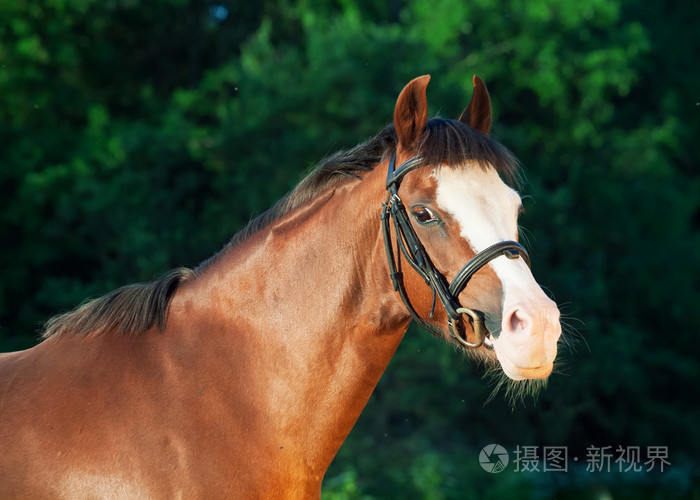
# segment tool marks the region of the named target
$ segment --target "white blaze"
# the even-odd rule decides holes
[[[437,183],[436,201],[441,208],[451,214],[460,223],[461,235],[467,240],[474,251],[478,252],[497,242],[517,239],[517,220],[521,199],[518,193],[504,183],[493,168],[484,169],[475,164],[456,168],[442,167],[434,173]],[[502,283],[504,291],[515,286],[526,288],[531,287],[535,282],[522,258],[513,260],[498,257],[489,263],[494,270]]]

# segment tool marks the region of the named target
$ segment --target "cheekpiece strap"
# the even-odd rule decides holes
[[[396,151],[393,152],[391,157],[388,168],[386,184],[386,188],[390,189],[393,184],[398,189],[398,184],[404,176],[409,172],[422,165],[422,157],[416,156],[410,158],[403,163],[397,168],[395,168],[396,156]]]

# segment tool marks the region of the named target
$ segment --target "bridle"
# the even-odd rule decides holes
[[[400,182],[407,173],[422,165],[422,157],[415,156],[407,160],[395,170],[396,152],[390,158],[387,176],[386,187],[388,194],[381,213],[382,227],[390,275],[395,290],[414,319],[431,333],[441,336],[440,332],[416,312],[409,300],[404,286],[401,262],[401,253],[432,290],[433,299],[430,318],[433,317],[437,296],[448,314],[448,331],[453,338],[466,347],[477,348],[481,346],[489,332],[485,324],[485,316],[483,312],[461,306],[458,297],[474,274],[493,259],[502,256],[512,259],[520,257],[530,266],[529,255],[523,246],[515,241],[502,241],[494,244],[479,252],[460,270],[449,285],[446,278],[433,264],[413,228],[406,210],[398,193]],[[475,336],[475,342],[468,342],[463,319],[465,314],[472,326]],[[397,246],[400,250],[395,256],[390,233],[390,221],[393,217]]]

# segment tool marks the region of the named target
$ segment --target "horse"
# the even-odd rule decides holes
[[[178,268],[151,282],[127,285],[47,321],[39,344],[27,350],[0,355],[0,497],[200,498],[319,498],[324,474],[363,409],[412,320],[461,349],[499,368],[513,380],[547,379],[552,370],[561,331],[558,307],[539,287],[530,270],[528,253],[517,240],[521,198],[516,189],[520,166],[512,153],[490,136],[491,106],[485,83],[474,75],[471,101],[458,119],[426,118],[428,74],[410,81],[398,96],[392,122],[367,141],[326,158],[287,195],[248,224],[222,250],[193,270]]]

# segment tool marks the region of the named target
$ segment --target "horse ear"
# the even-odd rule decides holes
[[[413,149],[426,126],[427,122],[427,106],[426,89],[430,79],[430,75],[425,75],[414,79],[406,85],[398,97],[394,113],[394,125],[397,133],[399,146],[407,150]]]
[[[488,136],[491,126],[491,106],[489,94],[485,84],[479,76],[474,75],[473,80],[473,93],[469,104],[458,120],[464,123]]]

